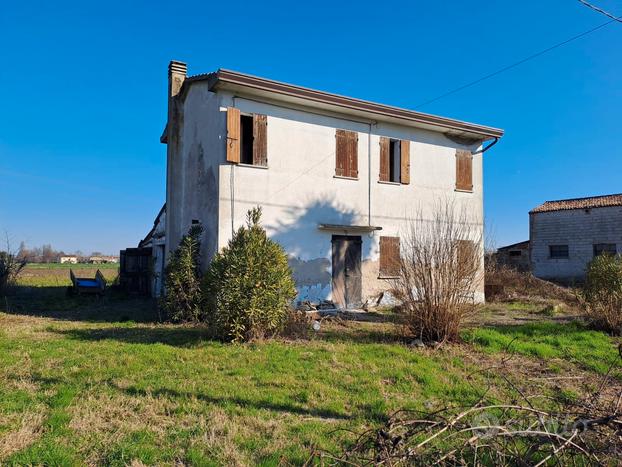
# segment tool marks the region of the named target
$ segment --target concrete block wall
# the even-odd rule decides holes
[[[615,243],[618,253],[622,252],[622,207],[602,207],[600,208],[565,210],[536,213],[530,213],[530,257],[533,274],[537,277],[545,279],[555,279],[567,282],[584,280],[587,265],[593,258],[593,245],[599,243]],[[568,245],[569,255],[567,259],[556,259],[550,258],[549,245]]]

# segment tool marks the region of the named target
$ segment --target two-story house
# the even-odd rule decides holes
[[[472,227],[481,233],[483,226],[482,153],[504,134],[498,129],[351,98],[222,69],[212,73],[188,76],[185,64],[174,61],[169,64],[168,122],[161,140],[167,144],[166,252],[173,251],[193,223],[201,223],[205,229],[202,245],[204,267],[218,250],[225,246],[235,230],[244,224],[247,211],[256,205],[263,208],[262,222],[269,235],[283,246],[289,256],[298,291],[298,300],[333,300],[339,307],[356,306],[388,289],[387,278],[395,274],[393,264],[400,251],[400,235],[415,212],[431,213],[434,200],[449,199],[468,210]],[[483,301],[483,283],[476,299]]]

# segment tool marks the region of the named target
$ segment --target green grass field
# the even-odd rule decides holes
[[[276,465],[283,461],[298,465],[307,459],[313,446],[336,451],[353,439],[351,432],[377,426],[396,410],[449,404],[472,405],[492,382],[479,371],[510,350],[522,359],[521,367],[538,366],[538,375],[559,373],[559,368],[595,376],[617,355],[616,340],[577,325],[547,322],[516,326],[476,327],[465,331],[465,344],[416,351],[402,343],[392,323],[327,322],[311,339],[261,341],[244,345],[229,345],[210,341],[204,328],[153,323],[158,318],[152,301],[111,293],[103,298],[65,297],[64,286],[52,286],[57,268],[48,268],[49,274],[26,279],[17,294],[0,303],[0,465]]]
[[[21,286],[42,287],[56,287],[67,286],[71,284],[70,277],[70,270],[73,270],[77,277],[94,277],[97,270],[99,269],[107,280],[112,282],[118,275],[119,268],[119,264],[61,264],[57,263],[43,264],[29,263],[21,273],[19,281]]]

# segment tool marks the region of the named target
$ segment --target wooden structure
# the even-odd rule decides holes
[[[103,275],[99,269],[96,271],[95,278],[77,278],[70,268],[70,278],[72,283],[71,292],[78,294],[94,294],[101,295],[105,292],[106,286],[106,281]]]
[[[138,248],[129,248],[120,251],[120,282],[121,286],[127,293],[147,296],[151,296],[152,268],[152,247],[140,247]]]

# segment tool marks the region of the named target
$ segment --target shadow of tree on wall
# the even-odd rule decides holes
[[[361,225],[366,222],[365,215],[356,210],[343,206],[335,200],[324,197],[313,201],[302,207],[293,206],[285,208],[285,213],[275,224],[266,226],[271,238],[280,244],[288,253],[290,265],[299,293],[303,287],[307,292],[300,295],[298,299],[324,299],[328,298],[332,278],[331,273],[331,240],[333,234],[343,234],[343,231],[329,231],[319,230],[319,224],[354,225]],[[368,250],[363,252],[363,257],[369,255],[371,247],[370,242],[365,242]]]

